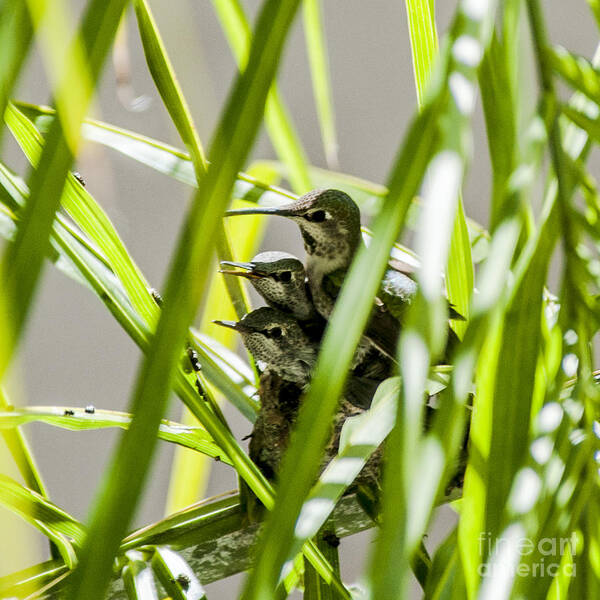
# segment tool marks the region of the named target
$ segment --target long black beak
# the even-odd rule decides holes
[[[252,333],[254,330],[244,325],[240,322],[231,321],[213,320],[212,323],[228,328],[233,329],[241,333]]]
[[[238,330],[238,323],[234,321],[213,320],[212,322],[215,324],[226,327],[231,329]]]
[[[225,212],[225,216],[250,215],[256,215],[260,214],[281,216],[285,217],[296,216],[296,212],[289,204],[288,206],[276,207],[263,207],[257,206],[256,208],[238,209],[232,209]]]

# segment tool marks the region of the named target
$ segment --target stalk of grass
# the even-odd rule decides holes
[[[161,97],[181,137],[190,153],[197,183],[201,181],[206,172],[207,164],[201,142],[185,99],[176,77],[157,27],[148,5],[144,0],[135,1],[135,8],[138,25],[148,66]],[[168,497],[167,509],[172,511],[196,500],[198,492],[208,477],[210,465],[203,457],[187,453],[183,463],[184,450],[180,450],[176,453]],[[235,278],[226,278],[225,285],[238,319],[248,312],[248,305],[239,280]],[[220,260],[233,260],[232,251],[223,223],[217,223],[217,253]],[[215,287],[208,296],[206,306],[209,310],[221,305],[226,300],[220,292],[220,288]],[[251,243],[256,241],[256,235],[260,230],[246,230]],[[211,278],[213,286],[217,278],[216,272]],[[184,420],[190,421],[189,413],[184,416]],[[229,343],[233,344],[233,336],[229,335]]]
[[[165,303],[149,353],[140,371],[132,402],[134,417],[130,429],[123,437],[109,469],[112,476],[99,494],[86,543],[70,588],[69,598],[101,598],[106,588],[113,558],[132,514],[148,468],[156,430],[165,405],[170,387],[174,383],[175,367],[182,348],[186,330],[200,299],[207,272],[206,256],[211,252],[215,239],[215,225],[222,215],[237,173],[249,151],[252,142],[257,132],[267,93],[275,72],[287,33],[298,6],[298,0],[278,2],[267,0],[263,5],[256,29],[246,69],[237,79],[223,113],[209,152],[211,166],[202,181],[179,241],[166,286]]]
[[[321,138],[327,165],[331,169],[336,169],[338,165],[338,146],[335,122],[334,107],[331,87],[329,63],[323,24],[321,4],[319,0],[303,0],[303,22],[314,96],[321,133]]]
[[[422,260],[417,297],[409,312],[408,321],[401,335],[400,354],[403,385],[396,426],[386,447],[382,508],[382,532],[372,555],[370,574],[372,593],[377,597],[400,598],[405,594],[412,557],[426,529],[435,500],[445,482],[461,439],[461,405],[443,401],[432,432],[420,439],[423,404],[423,391],[430,361],[438,355],[444,342],[442,326],[444,315],[440,301],[440,272],[443,268],[453,234],[450,225],[455,219],[463,173],[469,157],[468,140],[475,93],[474,82],[482,52],[488,46],[495,7],[493,2],[474,12],[469,5],[460,3],[439,61],[438,75],[443,89],[456,86],[459,79],[462,90],[447,99],[439,115],[440,131],[435,154],[431,160],[424,184],[424,208],[417,243]],[[460,45],[467,40],[476,51],[460,52]],[[449,425],[445,433],[441,432],[443,425]],[[422,469],[427,464],[427,475]]]
[[[434,7],[436,3],[432,0],[406,0],[415,82],[418,105],[423,106],[429,81],[438,49],[438,41]],[[461,316],[469,317],[469,299],[473,286],[473,270],[468,232],[461,194],[456,212],[454,229],[451,239],[446,270],[446,285],[449,299]],[[452,327],[460,336],[464,334],[466,322],[452,322]]]
[[[21,71],[22,65],[28,54],[33,35],[32,27],[26,3],[19,0],[8,0],[0,9],[0,54],[3,58],[0,68],[0,114],[3,114],[9,100],[13,88]],[[3,130],[0,130],[0,141],[2,138]]]
[[[98,0],[90,2],[83,19],[79,36],[75,38],[71,49],[74,55],[80,44],[87,59],[87,66],[82,73],[72,70],[79,65],[68,60],[62,83],[64,87],[57,90],[57,97],[68,95],[66,88],[70,79],[77,81],[89,72],[90,87],[83,88],[79,97],[80,104],[73,108],[73,115],[63,115],[64,121],[56,120],[50,131],[38,166],[32,174],[30,182],[31,194],[14,242],[7,249],[2,261],[2,273],[9,299],[10,322],[9,339],[9,352],[0,356],[0,376],[3,374],[22,331],[35,289],[49,241],[49,236],[55,212],[58,206],[68,171],[73,159],[74,144],[81,120],[91,98],[92,87],[98,79],[102,65],[115,33],[125,2],[121,0],[113,0],[107,4]],[[67,122],[71,136],[69,146],[63,126]]]
[[[128,429],[132,418],[129,414],[117,411],[97,409],[92,410],[75,407],[41,407],[29,406],[20,410],[13,410],[0,412],[0,430],[9,430],[24,424],[35,422],[40,422],[73,431],[92,430],[117,427],[124,429]],[[206,432],[199,428],[163,419],[161,423],[157,434],[158,438],[175,443],[183,447],[195,450],[226,464],[231,464],[229,458],[214,442]]]
[[[277,153],[288,167],[290,183],[293,190],[299,194],[305,193],[311,189],[311,185],[305,153],[276,83],[274,82],[269,93],[265,110],[265,124],[270,138]],[[245,68],[251,41],[251,30],[242,5],[238,0],[213,0],[216,12],[240,70]]]

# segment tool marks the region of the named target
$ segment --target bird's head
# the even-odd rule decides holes
[[[286,379],[300,383],[306,383],[311,369],[316,359],[316,348],[303,331],[296,320],[289,315],[271,307],[262,307],[248,313],[239,321],[214,321],[214,323],[236,330],[242,335],[244,344],[257,362],[265,364],[265,368],[277,371]]]
[[[249,280],[258,292],[267,302],[293,314],[297,318],[303,320],[310,318],[312,311],[312,304],[307,295],[305,280],[306,276],[303,263],[296,257],[288,253],[276,251],[271,251],[258,254],[249,262],[239,262],[221,261],[221,267],[235,267],[235,269],[222,268],[221,273],[243,277]]]
[[[295,221],[300,227],[309,258],[322,258],[327,259],[334,254],[347,256],[348,263],[360,242],[360,212],[355,202],[343,191],[332,189],[318,189],[305,194],[293,203],[279,207],[259,207],[251,209],[232,210],[224,213],[228,216],[243,214],[272,214],[289,218]]]

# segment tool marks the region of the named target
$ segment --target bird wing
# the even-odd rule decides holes
[[[405,290],[409,291],[414,284],[414,293],[416,293],[416,283],[411,275],[415,272],[414,266],[395,258],[391,258],[388,262],[390,269],[387,270],[382,283],[382,288],[385,289],[386,285],[392,294],[392,298],[382,298],[387,307],[389,302],[393,303],[393,296],[402,294]],[[448,301],[448,314],[450,320],[466,321],[465,317],[456,310],[453,304]],[[406,307],[401,304],[396,307],[388,306],[393,313],[396,310],[402,311]],[[401,311],[398,318],[401,318]]]
[[[378,386],[382,380],[351,375],[347,380],[344,392],[344,398],[356,407],[365,410],[369,409],[371,405],[372,399]]]

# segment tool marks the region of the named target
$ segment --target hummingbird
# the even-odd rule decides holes
[[[317,345],[306,335],[296,320],[292,316],[272,307],[262,307],[252,311],[244,316],[239,322],[214,320],[213,323],[236,330],[241,334],[243,342],[247,349],[251,353],[261,370],[268,370],[274,372],[286,381],[294,383],[302,387],[308,384],[312,368],[316,360],[318,349]]]
[[[261,307],[247,314],[239,321],[214,321],[215,323],[238,331],[241,335],[245,346],[253,356],[261,370],[259,393],[261,400],[261,409],[252,433],[250,445],[250,455],[268,478],[274,479],[298,412],[301,397],[310,381],[310,376],[318,355],[318,344],[310,339],[292,316],[272,307]],[[342,426],[347,418],[361,413],[369,407],[376,388],[382,380],[351,375],[348,379],[335,419],[333,430],[323,466],[337,453]]]
[[[312,301],[311,293],[307,283],[304,265],[296,256],[285,252],[275,251],[267,251],[256,255],[250,262],[240,262],[222,261],[221,266],[235,267],[236,269],[221,269],[220,272],[227,275],[239,276],[248,279],[254,288],[269,306],[292,315],[310,336],[320,339],[325,323],[323,319],[317,312]]]
[[[261,207],[226,211],[225,216],[248,214],[271,214],[289,218],[299,225],[307,255],[306,273],[313,303],[317,311],[326,319],[330,315],[347,271],[356,252],[362,243],[359,208],[349,195],[342,191],[333,189],[317,189],[306,194],[293,203],[279,207]],[[383,354],[393,359],[403,315],[417,292],[417,284],[402,267],[400,261],[393,260],[385,273],[377,295],[373,312],[365,333],[366,338]],[[463,318],[450,307],[450,318]]]
[[[272,307],[262,307],[252,311],[243,317],[239,322],[214,320],[213,323],[239,331],[242,336],[243,343],[254,358],[260,370],[275,373],[285,381],[295,384],[303,391],[307,386],[318,355],[319,344],[308,336],[292,316]],[[359,365],[349,374],[343,396],[361,409],[368,408],[376,388],[383,379],[389,376],[389,371],[382,368],[370,369],[366,366]]]
[[[302,329],[313,342],[320,342],[327,322],[316,310],[313,304],[311,291],[307,283],[304,265],[298,258],[288,253],[276,251],[269,251],[258,254],[249,262],[240,262],[222,261],[220,265],[236,267],[240,270],[221,269],[221,273],[243,277],[249,280],[268,305],[291,315],[295,318]],[[372,348],[360,346],[356,354],[352,366],[353,374],[368,379],[376,378],[381,380],[390,375],[392,366],[388,357],[382,356]]]

